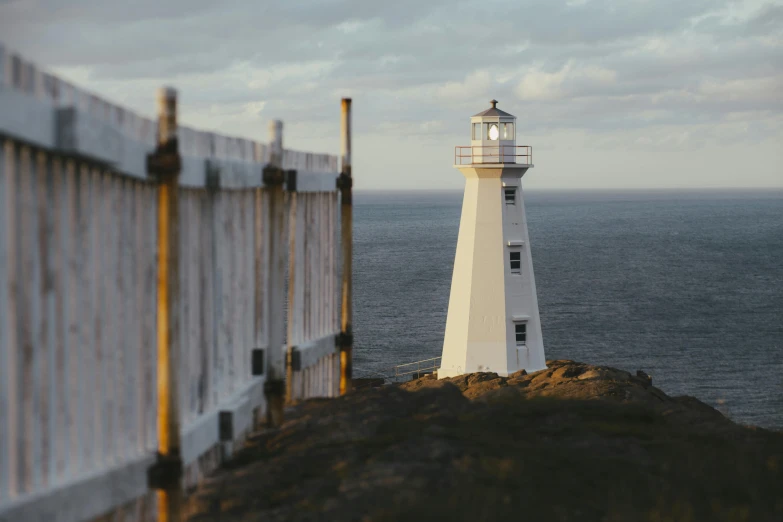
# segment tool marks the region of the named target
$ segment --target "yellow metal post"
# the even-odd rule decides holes
[[[351,157],[351,98],[343,98],[341,105],[341,156],[342,166],[338,184],[341,194],[341,236],[342,258],[342,278],[341,293],[342,297],[341,310],[341,333],[339,337],[340,359],[340,396],[350,392],[352,388],[352,353],[353,345],[352,322],[352,180]]]
[[[179,236],[178,181],[181,168],[177,142],[176,91],[170,88],[162,88],[158,94],[158,143],[156,151],[148,157],[148,171],[158,180],[158,269],[157,292],[157,333],[158,461],[150,472],[150,485],[157,490],[158,522],[179,522],[182,518],[182,471],[180,433],[180,418],[178,400],[178,375],[179,329],[177,312],[179,307]]]

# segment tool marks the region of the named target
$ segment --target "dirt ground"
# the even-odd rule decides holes
[[[190,521],[307,521],[528,520],[532,521],[783,522],[783,433],[737,425],[712,408],[691,397],[669,397],[644,375],[569,361],[548,361],[548,369],[528,375],[523,372],[504,378],[486,372],[437,381],[430,376],[398,386],[365,389],[335,400],[308,400],[294,407],[282,428],[258,431],[238,454],[197,490],[189,502]]]

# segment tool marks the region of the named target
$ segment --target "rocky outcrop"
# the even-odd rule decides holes
[[[311,400],[294,407],[281,429],[258,431],[240,453],[191,497],[191,521],[304,520],[492,520],[500,518],[557,521],[633,521],[637,520],[740,521],[783,520],[783,434],[734,424],[714,409],[691,397],[670,397],[653,386],[648,376],[570,361],[549,361],[546,371],[500,377],[491,373],[479,373],[441,380],[427,377],[398,386],[368,389],[334,400]]]
[[[640,369],[635,376],[628,372],[609,367],[597,366],[566,360],[547,361],[548,369],[528,374],[524,369],[507,377],[501,377],[494,373],[474,373],[437,381],[436,376],[429,376],[403,384],[400,387],[411,392],[426,387],[439,387],[447,383],[455,385],[468,398],[475,399],[493,393],[510,393],[498,391],[511,386],[521,398],[548,397],[568,399],[591,400],[595,399],[649,404],[653,405],[672,404],[673,400],[662,391],[652,386],[652,379]],[[714,410],[715,415],[722,416],[718,411]]]

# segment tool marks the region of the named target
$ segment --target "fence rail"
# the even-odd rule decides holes
[[[272,122],[269,145],[176,126],[175,111],[168,120],[164,109],[156,122],[109,103],[40,70],[0,47],[0,522],[88,520],[114,512],[132,520],[165,520],[166,497],[153,495],[166,472],[181,466],[183,475],[176,488],[195,484],[233,450],[279,397],[279,385],[288,376],[289,400],[339,395],[341,367],[338,340],[346,338],[339,312],[338,157],[284,150],[281,122]],[[289,298],[284,294],[286,266],[289,261]],[[176,462],[172,469],[161,465],[161,456]],[[176,426],[173,434],[162,425]]]

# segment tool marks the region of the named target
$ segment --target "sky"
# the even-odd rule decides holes
[[[268,120],[283,119],[285,147],[306,151],[338,154],[340,97],[353,97],[354,171],[356,189],[460,189],[465,180],[453,166],[454,146],[470,144],[469,116],[488,108],[493,97],[500,108],[517,116],[517,143],[533,146],[535,167],[524,176],[527,188],[556,189],[783,187],[783,0],[341,0],[0,0],[0,41],[49,71],[141,114],[153,116],[155,88],[169,84],[180,90],[181,122],[195,128],[267,142]]]

